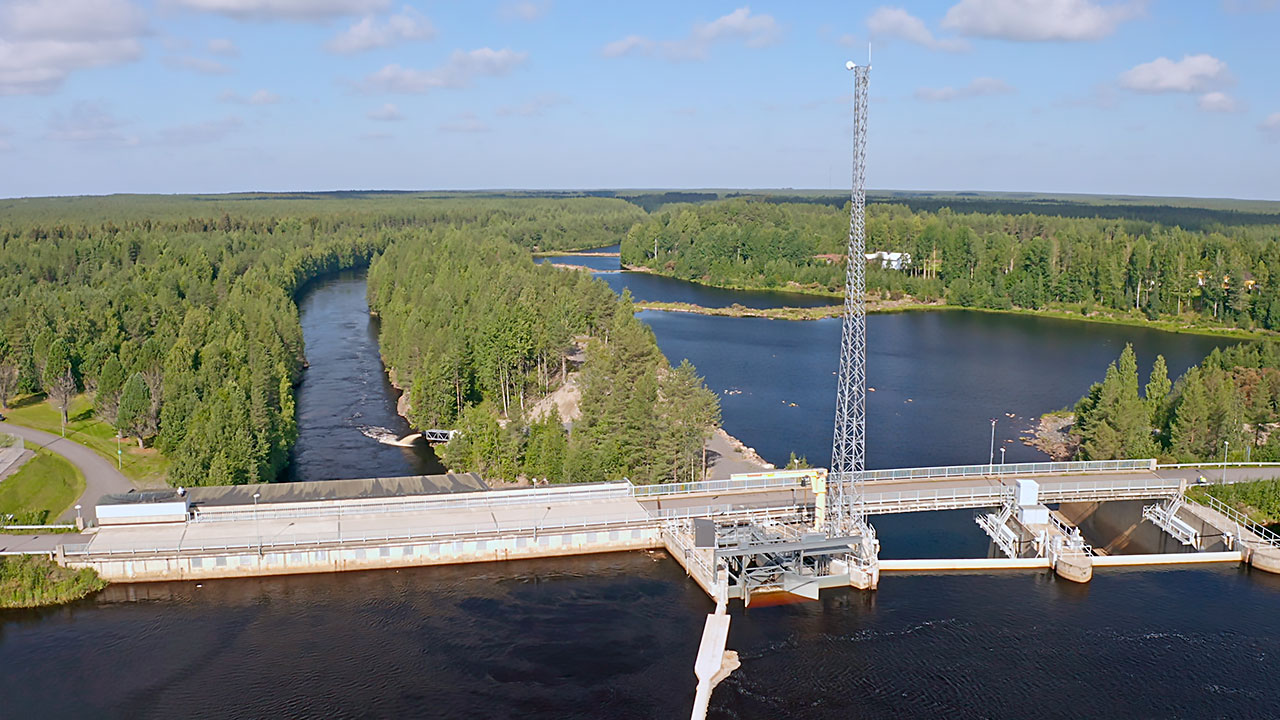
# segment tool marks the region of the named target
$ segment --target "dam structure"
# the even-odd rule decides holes
[[[749,601],[754,593],[786,591],[815,598],[818,589],[838,584],[820,563],[844,542],[819,540],[827,473],[819,469],[741,474],[725,480],[643,486],[620,482],[493,490],[472,474],[200,488],[107,496],[96,506],[98,526],[57,548],[56,557],[67,566],[93,568],[110,582],[141,582],[323,572],[474,562],[665,548],[714,599]],[[867,516],[963,509],[986,510],[976,520],[1005,557],[971,559],[878,561],[883,572],[1044,567],[1078,581],[1083,556],[1091,567],[1154,562],[1152,556],[1099,555],[1083,545],[1066,509],[1122,500],[1149,501],[1144,520],[1193,549],[1163,562],[1244,561],[1262,569],[1280,568],[1280,538],[1215,500],[1192,501],[1185,490],[1200,474],[1195,468],[1158,466],[1153,460],[958,466],[868,471],[856,488]],[[1234,466],[1223,482],[1280,476],[1280,466]]]

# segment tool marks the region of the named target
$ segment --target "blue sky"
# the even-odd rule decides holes
[[[264,190],[670,187],[837,188],[848,185],[850,59],[864,61],[868,40],[874,43],[868,186],[883,189],[1039,191],[1280,199],[1279,0],[955,0],[885,4],[853,2],[661,2],[308,0],[0,0],[0,196]]]

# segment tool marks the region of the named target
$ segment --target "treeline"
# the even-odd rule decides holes
[[[478,471],[487,477],[514,480],[521,477],[573,482],[628,479],[640,483],[696,478],[702,469],[702,447],[719,420],[718,401],[687,362],[673,370],[660,352],[650,328],[634,318],[629,298],[620,299],[603,283],[583,273],[568,273],[533,263],[527,253],[483,226],[471,226],[434,232],[393,244],[371,264],[368,286],[370,307],[379,315],[381,350],[397,384],[408,392],[410,423],[419,429],[454,428],[461,430],[440,452],[450,469]],[[587,358],[580,375],[580,415],[567,431],[555,406],[534,413],[538,402],[564,383],[576,364],[569,360],[582,348]]]
[[[1280,329],[1280,224],[1240,225],[1195,232],[1142,220],[1061,217],[1027,214],[992,214],[913,211],[900,205],[876,205],[868,206],[867,249],[910,253],[913,263],[904,272],[868,267],[868,290],[890,296],[908,294],[922,301],[941,300],[959,306],[1001,309],[1058,307],[1087,314],[1101,310],[1151,319],[1177,316],[1244,328]],[[777,204],[742,199],[701,205],[671,206],[633,227],[621,245],[622,261],[679,278],[728,287],[793,289],[829,292],[841,289],[849,211],[812,204]]]
[[[179,485],[230,484],[273,480],[286,463],[296,435],[293,387],[300,377],[305,350],[293,295],[311,278],[339,269],[361,266],[386,246],[439,228],[485,226],[490,233],[530,247],[551,243],[573,248],[609,244],[641,211],[622,200],[474,200],[430,198],[413,195],[344,197],[305,196],[221,196],[215,199],[139,197],[8,200],[0,224],[0,406],[17,394],[42,393],[66,417],[73,397],[83,392],[92,400],[98,417],[141,445],[150,445],[170,459],[169,482]]]
[[[1081,439],[1080,454],[1083,459],[1102,459],[1155,457],[1182,462],[1231,460],[1280,461],[1280,390],[1280,342],[1266,341],[1213,351],[1200,365],[1191,368],[1174,384],[1170,383],[1163,357],[1158,357],[1140,393],[1138,368],[1132,348],[1127,346],[1101,382],[1095,384],[1076,406],[1076,431]]]

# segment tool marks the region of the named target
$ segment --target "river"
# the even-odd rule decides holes
[[[344,574],[113,587],[86,601],[60,608],[0,613],[0,717],[366,717],[673,718],[686,716],[692,699],[692,662],[710,602],[673,562],[656,552],[565,559]],[[1230,567],[1101,572],[1085,587],[1039,573],[885,576],[878,592],[827,592],[821,601],[735,609],[729,645],[740,652],[744,665],[714,691],[711,715],[716,718],[1081,717],[1279,717],[1280,578]],[[990,417],[998,417],[997,440],[1011,440],[1033,415],[1073,402],[1131,339],[1145,367],[1161,351],[1176,374],[1222,340],[974,312],[873,315],[870,325],[869,457],[873,466],[987,461]],[[669,359],[691,358],[722,398],[726,428],[776,462],[792,450],[824,463],[829,449],[838,322],[792,322],[644,313]],[[382,381],[359,274],[345,274],[311,285],[301,303],[310,367],[299,391],[300,437],[293,473],[299,480],[418,471],[425,459],[369,437],[371,425],[402,432],[393,415],[395,391]],[[985,556],[989,546],[968,511],[877,517],[886,557]],[[601,277],[639,293],[647,278],[615,273]],[[1011,461],[1036,455],[1018,443],[1006,443]]]

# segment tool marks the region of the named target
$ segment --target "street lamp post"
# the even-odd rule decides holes
[[[1002,458],[1001,462],[1002,466],[1005,463],[1006,447],[1002,446],[1001,449],[1001,454]]]
[[[991,435],[989,459],[989,474],[994,474],[994,437],[997,420],[993,417],[991,420]]]
[[[1229,444],[1229,440],[1224,440],[1224,449],[1222,469],[1222,476],[1221,481],[1225,484],[1225,476],[1228,453]]]
[[[262,539],[258,517],[258,502],[260,498],[260,492],[256,491],[253,495],[254,505],[254,513],[255,531],[258,537],[259,552],[260,558],[262,555]]]

